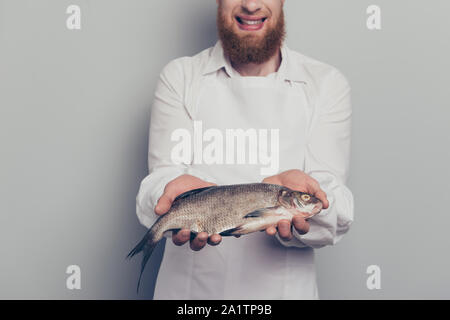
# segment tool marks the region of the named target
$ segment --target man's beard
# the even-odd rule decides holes
[[[234,33],[231,28],[227,26],[224,18],[221,13],[221,9],[219,5],[217,17],[217,24],[219,37],[226,55],[227,55],[231,62],[239,65],[251,63],[260,64],[265,62],[275,55],[283,43],[285,36],[285,31],[284,14],[282,10],[274,28],[269,29],[262,37],[257,39],[253,35],[249,35],[241,37]]]

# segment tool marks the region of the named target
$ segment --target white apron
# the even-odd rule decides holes
[[[262,232],[257,232],[237,238],[224,236],[221,245],[213,247],[208,245],[198,252],[191,251],[188,243],[181,247],[175,246],[168,238],[155,290],[154,299],[318,299],[314,262],[314,249],[308,248],[285,247],[275,237],[271,237]],[[304,164],[306,136],[311,115],[308,105],[303,83],[280,80],[278,72],[265,77],[228,77],[223,73],[218,75],[214,73],[205,77],[191,107],[193,120],[202,121],[203,132],[209,128],[215,128],[221,130],[225,138],[225,129],[279,129],[279,164],[278,173],[290,169],[304,169]],[[262,164],[207,164],[201,163],[192,165],[194,169],[201,171],[214,178],[217,184],[227,184],[261,182],[264,177],[259,169],[269,166]]]

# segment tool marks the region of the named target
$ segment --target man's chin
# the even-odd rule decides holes
[[[255,32],[241,31],[243,30],[234,31],[233,29],[233,31],[235,38],[239,40],[242,44],[246,43],[246,46],[257,47],[263,46],[262,45],[265,40],[266,34],[267,33],[263,30],[262,30]]]
[[[281,14],[276,26],[273,27],[266,23],[260,30],[242,30],[235,24],[227,24],[219,14],[217,24],[218,25],[219,37],[222,42],[225,53],[233,63],[242,64],[253,63],[260,64],[269,60],[279,49],[284,39],[285,32],[284,25],[284,16]]]

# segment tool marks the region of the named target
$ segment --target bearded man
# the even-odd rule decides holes
[[[335,68],[291,50],[284,44],[285,30],[283,10],[284,0],[217,0],[218,8],[217,21],[219,40],[214,47],[207,49],[192,57],[185,57],[173,60],[162,71],[157,85],[150,124],[149,149],[149,175],[142,181],[137,199],[137,214],[141,223],[149,228],[159,216],[167,212],[178,195],[189,190],[213,185],[259,182],[277,184],[315,195],[325,204],[320,213],[307,221],[296,215],[292,221],[282,220],[274,227],[239,238],[202,233],[192,234],[188,229],[173,232],[171,241],[167,242],[155,290],[154,299],[318,299],[314,261],[314,249],[335,244],[347,231],[353,219],[353,197],[346,185],[350,147],[350,123],[351,119],[350,88],[344,76]],[[279,161],[277,171],[262,177],[261,170],[265,163],[203,162],[194,154],[200,152],[195,148],[190,161],[174,161],[172,154],[174,143],[172,133],[178,129],[183,129],[194,137],[194,128],[200,121],[203,131],[213,129],[224,137],[228,129],[257,129],[278,130],[277,140],[273,141]]]

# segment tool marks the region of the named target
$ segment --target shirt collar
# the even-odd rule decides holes
[[[293,57],[290,49],[284,44],[281,46],[281,52],[282,60],[279,68],[277,72],[277,77],[286,80],[298,82],[307,82],[306,71],[302,63]],[[205,75],[214,72],[224,67],[226,72],[230,77],[237,75],[237,72],[233,69],[229,60],[225,55],[220,39],[215,45],[212,50],[208,60],[203,70],[202,74]]]
[[[232,72],[234,71],[228,58],[225,56],[223,48],[220,40],[217,41],[210,54],[208,61],[203,70],[202,74],[205,75],[209,73],[215,72],[221,68],[225,68],[225,70],[230,77],[232,77],[234,73]]]

